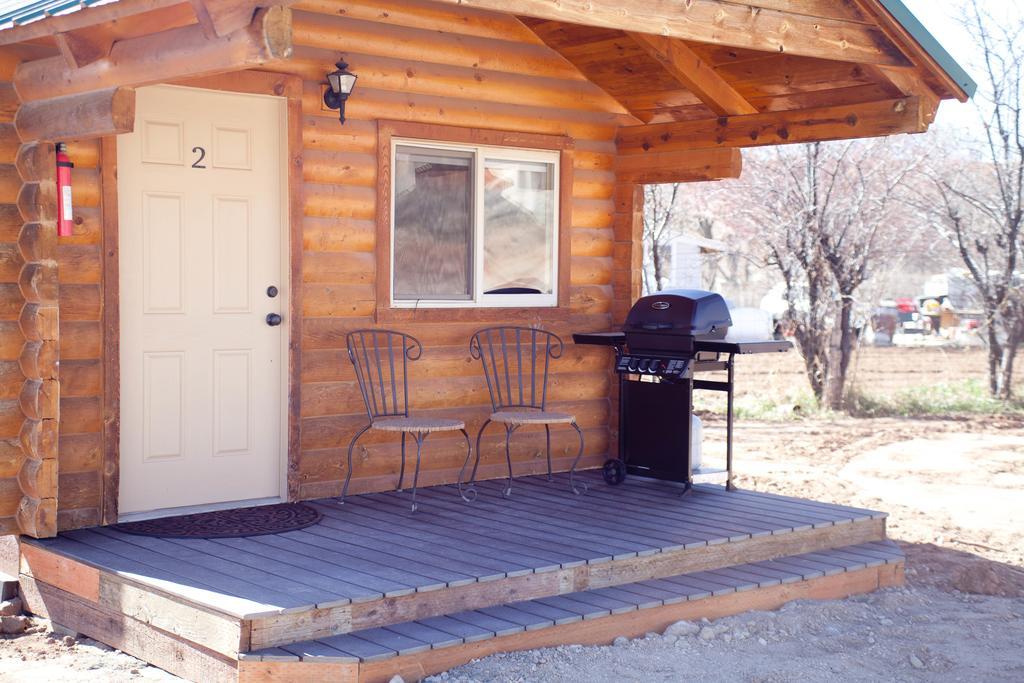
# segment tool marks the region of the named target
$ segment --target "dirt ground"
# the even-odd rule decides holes
[[[986,376],[986,354],[982,349],[939,346],[916,348],[866,346],[858,350],[849,372],[849,382],[863,391],[886,396],[903,389],[948,384],[970,379],[981,380]],[[737,359],[737,391],[739,395],[777,395],[805,391],[807,386],[802,359],[796,352],[780,354],[742,356]]]
[[[887,510],[889,535],[900,542],[907,554],[908,586],[842,601],[793,603],[776,612],[744,614],[710,623],[679,626],[675,634],[650,636],[605,647],[572,646],[487,657],[434,678],[446,681],[760,681],[818,681],[938,680],[1024,681],[1024,421],[1012,416],[951,417],[923,419],[802,418],[783,421],[741,421],[736,432],[736,469],[741,487]],[[42,623],[36,633],[0,640],[0,681],[86,681],[177,680],[165,673],[89,641],[68,641],[47,632]],[[857,380],[884,392],[983,377],[984,358],[981,352],[944,351],[940,349],[871,349],[858,360]],[[740,387],[749,395],[777,392],[804,381],[794,353],[763,363],[741,358]],[[723,453],[724,422],[711,415],[705,422],[705,458],[711,460]]]
[[[0,636],[0,682],[8,683],[120,683],[128,681],[182,681],[177,677],[144,663],[133,657],[86,638],[76,639],[50,631],[48,622],[41,620],[32,628],[21,636]]]

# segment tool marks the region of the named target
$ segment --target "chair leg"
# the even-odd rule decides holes
[[[401,435],[401,454],[400,475],[396,491],[402,492],[403,486],[406,462],[406,434],[404,431]]]
[[[510,497],[512,490],[512,485],[513,477],[510,447],[510,443],[511,437],[517,427],[514,425],[506,425],[506,444],[505,446],[506,458],[508,469],[508,479],[507,486],[503,492],[503,497]]]
[[[480,449],[481,438],[487,426],[492,422],[488,418],[482,425],[478,433],[476,440],[476,456],[470,477],[467,483],[471,486],[475,485],[475,480],[477,473],[481,455],[481,447]],[[462,471],[460,471],[459,481],[462,482]],[[468,456],[465,464],[464,462],[463,471],[468,463]]]
[[[474,483],[470,481],[464,491],[463,487],[463,476],[472,454],[472,448],[470,438],[465,428],[460,430],[466,441],[467,453],[464,463],[460,471],[458,479],[458,487],[459,493],[463,500],[467,502],[471,502],[475,501],[478,495]],[[474,466],[474,477],[476,469]]]
[[[551,441],[550,426],[546,424],[544,426],[546,434],[546,446],[547,468],[547,479],[549,482],[553,480],[552,472],[551,451]]]
[[[412,503],[411,508],[412,512],[416,512],[418,507],[416,500],[416,496],[418,483],[418,478],[420,470],[422,445],[429,433],[423,432],[418,432],[413,434],[417,446],[416,457],[416,462],[412,492]]]
[[[368,430],[369,430],[371,425],[367,425],[357,432],[353,437],[349,444],[347,458],[347,467],[346,476],[341,497],[339,504],[344,504],[352,474],[352,456],[354,447],[358,439]]]
[[[574,420],[571,424],[578,434],[579,440],[579,448],[578,453],[572,464],[570,471],[570,486],[574,494],[578,495],[588,490],[588,486],[586,482],[580,482],[578,489],[575,480],[575,473],[578,462],[582,456],[584,451],[584,436],[582,431]]]

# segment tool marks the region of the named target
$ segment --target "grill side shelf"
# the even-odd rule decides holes
[[[625,334],[622,332],[599,332],[597,333],[575,333],[572,335],[574,343],[584,345],[594,345],[612,347],[621,347],[625,345]]]
[[[749,341],[731,342],[719,340],[702,340],[698,338],[694,342],[694,350],[700,352],[727,353],[743,355],[778,352],[788,352],[794,347],[791,341]],[[576,333],[572,335],[574,343],[584,345],[594,345],[610,347],[624,347],[626,342],[626,336],[624,332],[610,331],[612,332]]]
[[[704,340],[696,339],[695,344],[695,350],[698,351],[744,355],[777,352],[788,352],[794,347],[791,341],[767,341],[733,342],[714,340]]]

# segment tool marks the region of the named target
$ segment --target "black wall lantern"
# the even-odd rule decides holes
[[[348,65],[343,59],[336,63],[337,70],[327,74],[328,88],[324,91],[323,102],[329,109],[338,109],[341,124],[345,123],[345,105],[346,101],[354,89],[358,77],[348,71]]]

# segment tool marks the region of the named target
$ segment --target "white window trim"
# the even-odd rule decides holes
[[[391,307],[399,309],[438,308],[553,308],[558,306],[559,256],[561,201],[561,156],[559,151],[525,148],[461,144],[438,141],[394,137],[391,141],[390,162],[392,170],[390,181],[390,285]],[[398,146],[453,150],[473,154],[474,193],[473,238],[474,245],[473,262],[473,297],[468,299],[437,300],[433,299],[396,299],[394,295],[395,249],[396,154]],[[484,244],[484,203],[482,199],[484,184],[484,158],[499,160],[550,163],[553,168],[553,232],[551,250],[552,276],[552,292],[545,294],[484,294],[483,289]]]

